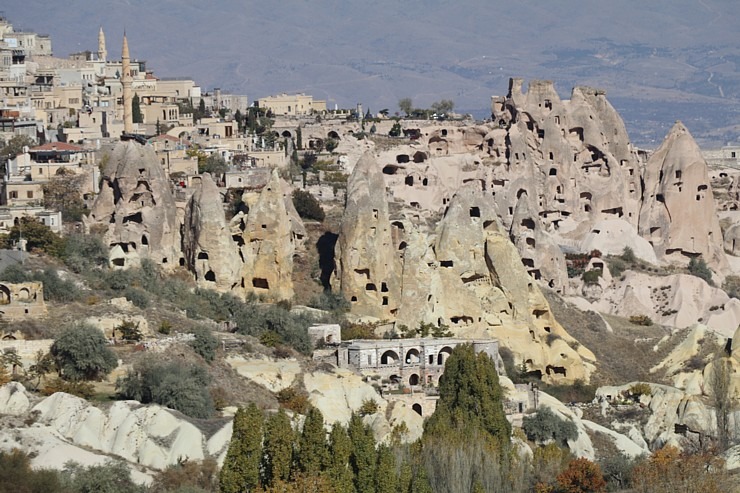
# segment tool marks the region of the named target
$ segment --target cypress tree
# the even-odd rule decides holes
[[[381,445],[377,451],[377,463],[375,475],[375,489],[376,493],[397,493],[399,490],[399,484],[398,477],[396,473],[396,463],[394,455],[391,449],[385,445]]]
[[[297,129],[296,134],[296,149],[301,150],[303,146],[302,145],[302,131],[300,125]]]
[[[354,477],[355,489],[357,493],[375,493],[375,473],[376,455],[375,440],[370,428],[363,423],[361,418],[358,414],[353,413],[348,426],[348,433],[352,446],[352,453],[350,457],[350,463],[354,473]]]
[[[263,486],[268,487],[278,480],[286,481],[290,476],[293,456],[293,447],[295,435],[291,426],[290,420],[282,407],[279,412],[269,417],[265,423],[263,459]]]
[[[237,412],[234,419],[232,437],[219,477],[220,489],[221,493],[239,493],[255,489],[259,483],[260,464],[262,453],[262,440],[263,414],[253,403],[246,409],[240,408]]]
[[[299,453],[297,458],[298,466],[302,472],[309,476],[314,476],[319,474],[323,468],[327,466],[328,462],[328,453],[323,415],[317,408],[311,407],[308,412],[305,419],[299,443]]]
[[[140,99],[137,93],[135,93],[132,99],[132,110],[131,108],[132,114],[132,123],[143,123],[143,116],[141,112],[140,103]]]
[[[353,481],[354,479],[349,463],[352,452],[352,444],[348,435],[347,429],[340,424],[335,423],[331,430],[329,438],[329,448],[328,461],[326,470],[337,493],[354,493]]]

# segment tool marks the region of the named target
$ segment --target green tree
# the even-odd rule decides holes
[[[349,439],[352,445],[352,452],[350,458],[350,462],[354,475],[355,490],[359,493],[375,493],[376,451],[376,443],[371,429],[363,423],[362,419],[358,414],[353,413],[350,419],[348,430]]]
[[[44,208],[61,211],[64,221],[77,222],[81,221],[86,209],[80,193],[85,177],[66,170],[64,168],[60,168],[56,175],[47,182],[42,185],[44,195],[43,200]]]
[[[439,116],[446,115],[453,111],[454,105],[454,101],[450,100],[443,99],[442,101],[436,102],[431,105],[431,109]]]
[[[119,398],[137,400],[145,404],[154,403],[179,411],[189,416],[202,419],[209,418],[214,412],[213,401],[208,389],[211,379],[207,372],[203,367],[178,360],[170,361],[162,361],[150,355],[137,361],[124,377],[118,380],[116,387]]]
[[[324,467],[328,465],[328,451],[324,426],[324,419],[321,411],[312,406],[307,412],[299,442],[299,450],[297,456],[297,463],[300,470],[308,476],[314,476],[319,474]]]
[[[210,173],[215,178],[229,170],[228,169],[228,166],[224,158],[217,154],[212,154],[203,161],[202,166],[199,159],[199,173]]]
[[[328,475],[337,492],[338,493],[354,493],[354,475],[349,463],[352,453],[352,445],[346,428],[339,423],[335,423],[332,427],[329,437],[329,452],[327,470]]]
[[[84,466],[72,462],[65,464],[63,476],[67,491],[73,491],[79,493],[144,493],[146,488],[135,483],[131,477],[131,471],[123,461],[110,461],[101,465]]]
[[[392,450],[387,445],[380,445],[377,451],[377,461],[375,479],[375,489],[376,493],[396,493],[399,488],[399,483],[396,468],[396,461]]]
[[[536,442],[545,442],[549,440],[553,440],[557,443],[564,446],[567,445],[567,441],[576,439],[578,435],[576,426],[571,420],[560,418],[548,406],[543,406],[539,408],[535,414],[524,417],[522,427],[528,438]]]
[[[37,250],[51,255],[58,256],[60,255],[64,245],[64,241],[60,236],[53,232],[50,228],[33,217],[23,216],[11,227],[9,235],[9,240],[16,242],[22,239],[26,241],[26,249],[30,251]]]
[[[299,125],[296,131],[296,148],[299,150],[303,149],[302,136],[302,130],[300,126]]]
[[[81,273],[96,268],[105,268],[108,264],[108,250],[101,238],[97,236],[78,233],[67,234],[64,243],[64,248],[62,252],[62,258],[66,266],[75,273]]]
[[[401,98],[398,103],[399,109],[405,113],[407,117],[408,116],[412,113],[413,109],[413,103],[411,98]]]
[[[297,189],[292,192],[292,198],[294,206],[300,217],[307,219],[315,220],[321,222],[325,219],[325,213],[320,203],[310,192]]]
[[[143,123],[143,115],[141,111],[140,99],[137,93],[135,93],[132,99],[132,119],[133,123]]]
[[[57,471],[44,469],[38,470],[32,470],[30,456],[18,449],[8,451],[0,451],[0,493],[60,493],[68,491],[63,488]]]
[[[689,273],[706,281],[709,285],[713,286],[714,284],[712,277],[712,271],[711,271],[702,257],[692,257],[689,262],[688,267]]]
[[[263,478],[262,484],[266,487],[272,486],[275,481],[286,481],[290,477],[293,458],[293,445],[296,438],[291,426],[290,420],[282,407],[278,412],[268,417],[265,423],[263,450],[262,470]]]
[[[16,135],[6,142],[5,142],[0,139],[0,164],[2,164],[3,170],[9,159],[14,159],[17,155],[22,153],[24,147],[32,148],[35,144],[35,141],[26,135]]]
[[[247,409],[240,408],[235,415],[231,440],[219,477],[220,488],[222,493],[240,493],[253,490],[259,485],[260,465],[262,455],[263,423],[263,414],[253,402]]]
[[[389,132],[389,136],[392,137],[398,137],[401,135],[402,131],[402,127],[400,123],[399,122],[395,122]]]
[[[441,378],[439,387],[440,397],[434,414],[430,417],[425,426],[425,433],[444,435],[452,431],[463,440],[482,431],[502,445],[507,445],[510,441],[510,425],[503,410],[503,392],[500,386],[495,364],[491,357],[482,352],[476,354],[471,344],[456,346],[445,365],[445,372]]]
[[[117,357],[107,346],[107,341],[102,332],[97,328],[85,323],[78,323],[64,330],[51,346],[50,352],[54,360],[60,377],[66,380],[74,381],[87,380],[101,380],[117,366]]]
[[[192,332],[195,337],[196,338],[188,343],[194,351],[210,363],[214,360],[219,343],[210,330],[206,327],[201,326],[194,329]]]

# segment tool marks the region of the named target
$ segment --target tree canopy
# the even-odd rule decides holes
[[[78,381],[83,380],[94,381],[101,380],[117,366],[117,357],[107,346],[107,340],[100,330],[88,324],[78,323],[68,328],[55,340],[50,349],[60,375],[64,380]]]

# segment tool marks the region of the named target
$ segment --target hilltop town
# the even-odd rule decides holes
[[[736,345],[740,314],[740,144],[701,150],[685,125],[677,121],[656,150],[634,147],[623,121],[601,89],[577,85],[564,100],[550,81],[511,78],[507,94],[490,97],[490,118],[482,122],[454,112],[454,102],[442,99],[425,109],[403,99],[397,109],[333,108],[307,94],[277,94],[256,98],[201,88],[194,80],[161,76],[136,57],[136,40],[123,35],[119,58],[100,28],[96,50],[56,57],[50,36],[15,31],[9,19],[0,18],[0,162],[4,166],[0,199],[0,462],[13,453],[29,470],[60,469],[59,481],[79,481],[86,473],[115,467],[152,491],[182,491],[166,481],[193,468],[204,478],[197,491],[289,491],[278,488],[311,480],[313,491],[445,491],[448,459],[458,450],[444,440],[446,416],[461,430],[491,433],[482,453],[470,459],[481,491],[557,491],[578,467],[600,467],[611,490],[657,491],[658,480],[683,471],[726,492],[737,486],[740,467],[740,352]],[[448,392],[467,381],[464,392],[494,400],[477,425],[460,424]],[[239,440],[259,427],[256,483],[233,482]],[[358,464],[359,444],[342,463],[336,434],[369,439],[373,474]],[[307,466],[307,431],[314,425],[328,459]],[[677,469],[650,476],[659,454],[667,454]],[[288,442],[287,469],[277,472],[277,438]],[[381,488],[381,465],[389,462],[394,484]],[[498,469],[511,454],[509,475]]]

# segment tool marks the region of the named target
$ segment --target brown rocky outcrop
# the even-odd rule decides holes
[[[353,312],[383,320],[395,317],[399,302],[401,265],[397,246],[393,240],[386,196],[386,189],[381,170],[372,154],[368,152],[361,157],[348,181],[347,190],[347,202],[342,219],[341,228],[335,251],[336,266],[333,285],[339,288],[352,307]]]
[[[110,248],[110,262],[112,267],[125,268],[139,265],[141,259],[148,258],[167,269],[178,265],[180,257],[180,237],[176,206],[169,184],[153,150],[150,146],[143,146],[131,141],[122,141],[115,146],[107,166],[103,172],[101,190],[85,223],[87,231],[94,226],[105,227],[104,241]]]
[[[651,243],[659,259],[685,263],[692,257],[701,255],[714,269],[725,267],[727,263],[723,250],[723,240],[715,208],[715,204],[706,164],[698,146],[689,132],[681,122],[676,122],[661,145],[651,156],[647,164],[644,179],[644,197],[639,219],[639,233]]]
[[[221,195],[210,174],[203,174],[200,179],[200,184],[187,204],[182,234],[183,240],[183,253],[188,269],[194,273],[198,286],[227,293],[239,285],[242,265],[237,248],[233,241],[225,219]]]

